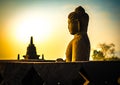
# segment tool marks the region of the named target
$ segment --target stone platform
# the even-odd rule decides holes
[[[48,62],[32,61],[28,61],[18,60],[20,61],[14,60],[1,60],[0,63],[0,85],[120,85],[120,61],[100,61],[76,62],[69,63],[63,62]]]

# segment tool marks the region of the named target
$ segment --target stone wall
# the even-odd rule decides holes
[[[0,63],[0,85],[84,85],[120,85],[120,61],[97,61],[79,62],[66,63],[64,62],[48,62],[30,61],[26,61],[18,60],[20,61],[14,60],[13,61],[11,60],[5,61],[1,60]]]

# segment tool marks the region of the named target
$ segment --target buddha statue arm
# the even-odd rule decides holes
[[[72,44],[72,62],[77,61],[83,60],[82,59],[84,56],[84,49],[85,45],[83,41],[82,42],[80,37],[79,39],[74,39],[73,43]]]
[[[71,62],[72,60],[72,40],[67,47],[66,52],[66,62]]]
[[[79,51],[80,47],[78,41],[76,40],[74,40],[72,44],[72,62],[76,61],[79,56],[80,52]]]

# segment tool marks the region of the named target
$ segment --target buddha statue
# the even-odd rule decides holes
[[[83,7],[80,6],[76,8],[74,12],[71,12],[68,16],[68,28],[71,35],[74,35],[74,38],[72,39],[68,45],[68,46],[66,50],[66,62],[70,62],[81,61],[87,61],[89,60],[90,52],[90,44],[89,39],[87,33],[88,24],[89,20],[89,16],[88,15],[85,11]]]

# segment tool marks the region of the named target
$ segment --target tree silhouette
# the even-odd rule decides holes
[[[115,54],[115,45],[113,43],[109,44],[103,43],[104,44],[100,44],[98,45],[100,49],[99,51],[96,49],[93,50],[93,52],[92,56],[93,60],[120,60]]]
[[[104,57],[103,52],[95,50],[93,52],[92,58],[93,56],[93,59],[103,59]]]
[[[114,50],[115,45],[113,43],[109,44],[108,44],[102,43],[104,44],[99,44],[100,47],[102,52],[103,52],[104,57],[107,58],[108,58],[110,54],[114,54],[115,52],[114,53],[115,49]]]

